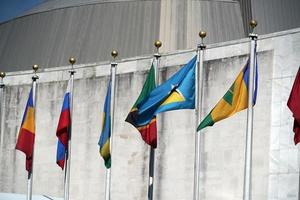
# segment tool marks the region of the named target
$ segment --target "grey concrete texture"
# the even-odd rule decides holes
[[[182,49],[193,48],[199,40],[198,33],[202,28],[210,33],[205,42],[212,43],[242,38],[244,35],[239,2],[172,0],[162,1],[158,0],[136,1],[123,1],[101,2],[90,4],[88,2],[77,5],[75,1],[69,1],[65,8],[54,9],[58,6],[62,6],[65,2],[57,1],[45,2],[46,11],[23,16],[0,25],[0,62],[1,70],[8,71],[27,70],[32,64],[39,63],[43,68],[58,67],[67,64],[64,57],[75,56],[81,64],[93,63],[110,60],[110,50],[115,49],[120,50],[120,58],[127,58],[152,54],[155,48],[153,44],[155,40],[159,39],[163,41],[162,51],[167,52]]]
[[[193,48],[199,41],[198,32],[202,30],[209,32],[205,42],[209,44],[239,39],[245,37],[249,31],[249,21],[253,18],[257,20],[259,25],[257,29],[259,34],[264,34],[300,27],[300,1],[296,0],[284,1],[286,0],[242,0],[238,1],[228,0],[84,0],[75,0],[71,1],[63,0],[48,0],[13,20],[0,24],[0,69],[6,71],[27,70],[33,64],[37,63],[45,68],[58,67],[66,64],[65,57],[72,55],[76,57],[81,64],[90,64],[110,60],[110,51],[115,48],[122,52],[119,57],[126,58],[152,54],[154,49],[153,42],[158,39],[163,40],[162,52]]]
[[[261,36],[258,43],[259,85],[257,103],[254,109],[252,196],[254,200],[298,200],[300,155],[298,147],[293,144],[292,115],[286,106],[290,90],[300,62],[300,28],[289,31]],[[95,65],[75,65],[74,106],[71,175],[71,200],[94,199],[104,199],[105,185],[105,169],[97,144],[101,130],[102,112],[110,72],[109,62]],[[112,200],[138,200],[147,198],[147,191],[149,148],[141,139],[137,130],[124,120],[141,89],[152,60],[151,56],[120,60],[117,68],[115,126],[112,157]],[[201,178],[200,189],[202,198],[206,200],[218,199],[227,200],[242,200],[246,119],[246,110],[233,116],[205,129],[200,133],[202,137],[201,152]],[[194,110],[167,112],[158,116],[158,148],[156,154],[154,189],[154,199],[159,200],[171,199],[182,200],[192,199],[193,185],[195,131]],[[63,196],[63,173],[55,162],[57,140],[55,133],[64,93],[67,85],[69,67],[59,67],[39,72],[37,110],[37,124],[34,169],[34,194],[43,194],[59,197]],[[10,72],[4,80],[6,85],[1,101],[0,192],[26,193],[26,176],[24,155],[14,149],[19,127],[30,88],[32,74],[28,71]],[[204,57],[204,98],[201,114],[205,116],[225,93],[246,62],[250,48],[249,38],[207,46]],[[161,83],[173,74],[195,54],[195,50],[185,50],[162,55],[159,77]]]
[[[248,0],[252,2],[252,15],[254,19],[257,19],[259,24],[257,28],[258,33],[262,34],[276,32],[290,29],[300,27],[299,20],[300,22],[300,16],[298,11],[300,8],[300,1],[296,0],[291,0],[287,1],[283,0]]]

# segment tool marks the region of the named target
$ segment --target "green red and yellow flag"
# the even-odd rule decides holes
[[[148,74],[145,82],[141,92],[138,98],[134,104],[127,117],[125,121],[133,125],[140,133],[143,140],[149,145],[153,148],[157,148],[157,133],[156,116],[153,116],[151,120],[144,123],[143,116],[139,115],[137,105],[144,101],[148,96],[151,92],[151,91],[155,89],[156,85],[155,80],[155,70],[153,64],[152,65]]]

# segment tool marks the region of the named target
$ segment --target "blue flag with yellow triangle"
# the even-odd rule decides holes
[[[195,70],[197,57],[195,55],[189,62],[170,78],[162,84],[157,87],[141,102],[137,105],[138,113],[141,117],[141,122],[148,123],[152,118],[156,114],[168,111],[182,109],[195,109]]]

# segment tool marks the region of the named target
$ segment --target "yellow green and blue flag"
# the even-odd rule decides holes
[[[195,109],[195,69],[197,57],[195,55],[188,63],[177,72],[173,76],[150,92],[150,94],[145,98],[136,106],[138,111],[137,115],[136,120],[139,125],[144,125],[149,123],[153,118],[156,114],[168,111],[182,109]]]
[[[248,89],[250,65],[250,60],[248,59],[247,63],[239,74],[230,88],[223,97],[216,105],[211,111],[202,121],[196,130],[199,131],[208,126],[213,126],[217,122],[224,119],[229,117],[242,110],[248,108]],[[258,76],[257,63],[256,62],[255,72],[254,87],[253,104],[255,105],[256,101],[258,84]]]
[[[102,124],[102,130],[100,138],[98,144],[100,147],[100,155],[103,157],[106,168],[110,168],[111,166],[111,160],[110,147],[111,127],[111,116],[110,112],[111,98],[111,81],[109,81],[109,83],[106,96],[104,107],[103,117]]]

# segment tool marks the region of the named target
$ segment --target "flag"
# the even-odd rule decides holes
[[[223,97],[211,111],[202,121],[196,130],[199,131],[208,126],[213,126],[217,122],[224,119],[229,117],[242,110],[246,109],[248,106],[248,88],[250,65],[250,59],[245,66],[239,74],[230,88]],[[254,106],[256,102],[258,83],[258,79],[257,62],[256,64],[255,71],[254,92],[253,101]]]
[[[294,137],[294,142],[296,146],[300,141],[300,101],[300,69],[299,67],[293,86],[288,100],[287,105],[292,112],[293,113],[294,121],[293,130],[295,134]]]
[[[141,126],[148,124],[153,118],[156,114],[172,110],[185,109],[195,109],[195,71],[196,61],[197,57],[195,55],[190,61],[170,78],[162,84],[151,91],[149,95],[145,98],[137,105],[138,113],[136,119],[137,123]]]
[[[70,107],[71,87],[71,80],[72,82],[71,78],[68,83],[67,89],[65,94],[64,97],[63,103],[59,120],[57,128],[56,135],[58,139],[57,146],[57,151],[56,162],[62,169],[63,170],[64,169],[64,165],[68,148],[69,132],[71,129],[71,116]]]
[[[100,146],[100,150],[99,151],[101,156],[103,157],[106,168],[110,168],[111,166],[111,160],[110,147],[111,127],[111,116],[110,112],[111,98],[111,82],[110,80],[108,87],[105,101],[104,108],[102,124],[102,130],[100,138],[98,144]]]
[[[156,118],[155,114],[152,118],[148,123],[139,123],[138,118],[138,110],[137,105],[145,99],[151,92],[156,86],[155,81],[155,70],[153,64],[152,65],[149,72],[141,92],[139,96],[128,115],[125,121],[131,124],[136,128],[137,128],[140,133],[143,140],[153,148],[157,148],[157,133]]]
[[[35,109],[33,97],[33,93],[32,89],[31,89],[27,103],[23,117],[16,145],[16,149],[21,151],[25,153],[26,157],[26,170],[31,173],[32,167],[33,155],[35,136]]]

